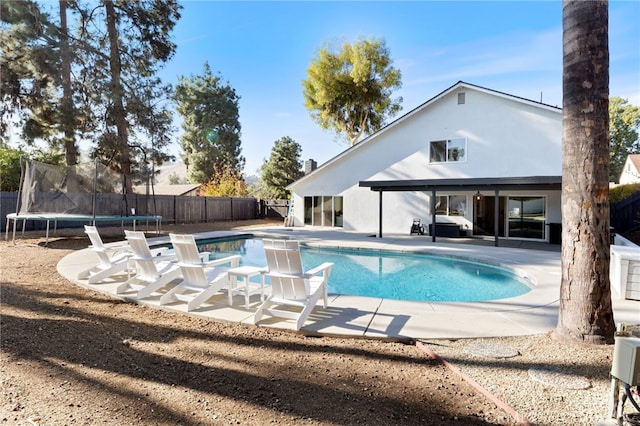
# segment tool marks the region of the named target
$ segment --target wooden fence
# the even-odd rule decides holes
[[[635,194],[621,201],[611,204],[611,225],[617,233],[633,232],[640,228],[640,192],[636,192]]]
[[[153,197],[137,194],[128,195],[126,199],[120,194],[97,194],[95,201],[96,212],[125,215],[135,209],[135,215],[151,215],[162,216],[162,223],[173,224],[202,223],[218,221],[247,220],[262,218],[283,219],[288,215],[289,200],[259,200],[252,198],[203,197],[187,196],[157,195]],[[16,212],[18,192],[0,192],[0,230],[5,230],[8,214]],[[46,222],[28,221],[25,230],[41,230],[46,228]],[[71,222],[60,222],[57,227],[81,227],[83,223]],[[91,205],[92,200],[86,200],[82,205]],[[50,204],[54,206],[56,201],[52,199]],[[90,194],[83,195],[91,198]]]
[[[260,202],[254,198],[203,197],[158,195],[151,197],[135,194],[127,196],[125,201],[122,195],[114,194],[97,194],[95,201],[96,211],[98,215],[102,212],[107,212],[114,215],[114,205],[119,215],[131,214],[131,209],[135,209],[135,215],[153,215],[162,216],[162,223],[174,224],[201,223],[217,221],[242,220],[256,219],[267,216],[273,218],[271,209],[264,206],[267,202]],[[7,214],[16,212],[18,192],[0,192],[0,220],[1,230],[5,230],[7,219]],[[35,221],[27,221],[25,230],[43,230],[47,223]],[[57,227],[81,227],[83,223],[69,222],[60,222]]]

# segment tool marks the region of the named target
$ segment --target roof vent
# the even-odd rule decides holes
[[[460,105],[465,104],[465,92],[461,92],[459,93],[458,94],[458,98],[457,103]]]

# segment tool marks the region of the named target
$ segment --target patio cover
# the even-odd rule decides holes
[[[388,191],[403,192],[410,191],[431,192],[434,199],[437,191],[453,192],[458,191],[484,191],[491,190],[495,192],[496,212],[495,216],[496,230],[498,226],[498,213],[499,191],[530,190],[562,190],[562,176],[529,176],[527,177],[489,178],[463,178],[395,180],[363,181],[358,182],[360,187],[368,187],[373,191],[379,192],[379,237],[382,238],[382,193]],[[432,210],[432,222],[435,230],[436,223],[435,210]],[[498,246],[498,236],[496,232],[495,239],[495,246]],[[431,240],[435,242],[435,231]]]

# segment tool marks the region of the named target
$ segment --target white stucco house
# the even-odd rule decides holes
[[[640,154],[629,154],[627,157],[620,176],[619,181],[620,184],[627,184],[640,183]]]
[[[342,227],[346,230],[376,234],[409,234],[414,218],[419,218],[431,236],[435,231],[428,225],[436,221],[435,235],[494,236],[497,245],[499,238],[519,238],[558,243],[561,214],[560,207],[562,164],[562,112],[560,108],[462,82],[458,82],[426,102],[330,160],[288,187],[292,192],[294,226]]]

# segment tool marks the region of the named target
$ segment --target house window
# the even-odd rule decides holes
[[[465,216],[467,211],[467,201],[466,196],[454,195],[450,195],[446,196],[437,196],[435,206],[436,215],[447,216]]]
[[[304,198],[304,221],[305,225],[318,226],[324,226],[343,227],[343,197],[339,196],[309,196]]]
[[[462,162],[466,161],[466,139],[462,138],[434,141],[430,141],[430,163],[453,162]]]
[[[520,238],[525,238],[545,240],[546,216],[546,201],[545,197],[508,197],[508,223],[509,237]]]

